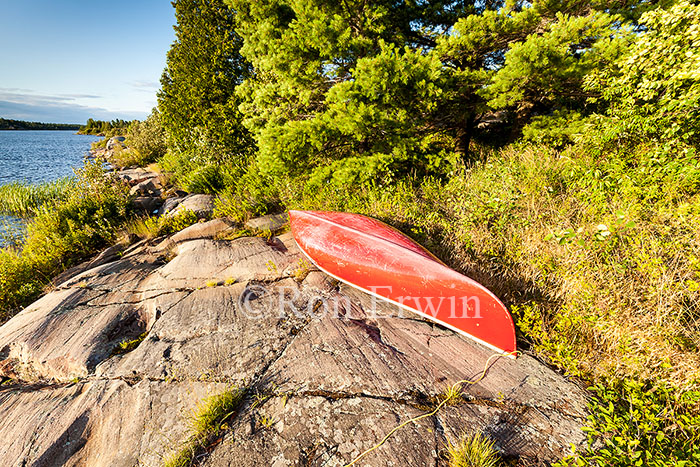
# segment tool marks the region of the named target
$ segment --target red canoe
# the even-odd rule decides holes
[[[510,314],[497,297],[479,283],[449,268],[421,246],[395,229],[377,220],[356,214],[337,212],[311,211],[290,211],[290,224],[295,240],[304,254],[321,270],[341,281],[447,327],[499,352],[514,353],[516,349],[514,325]]]

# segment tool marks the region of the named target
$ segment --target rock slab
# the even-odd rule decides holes
[[[374,466],[445,465],[445,444],[466,432],[479,431],[493,439],[504,457],[522,465],[546,465],[563,457],[586,440],[581,428],[587,417],[587,395],[582,389],[530,356],[490,359],[492,352],[446,329],[424,321],[337,282],[304,262],[291,235],[216,240],[233,225],[230,221],[215,220],[193,226],[154,246],[143,242],[116,254],[112,251],[64,276],[55,289],[0,327],[0,376],[7,380],[0,390],[0,464],[13,466],[76,465],[109,466],[158,465],[188,436],[187,414],[204,398],[234,386],[247,389],[248,398],[221,441],[209,449],[200,464],[211,466],[343,466],[379,441],[399,423],[427,412],[448,386],[458,381],[478,379],[489,361],[485,378],[463,387],[464,395],[457,403],[402,429],[356,465]],[[138,345],[126,354],[115,350],[120,342],[136,339]]]

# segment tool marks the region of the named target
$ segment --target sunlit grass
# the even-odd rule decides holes
[[[449,443],[447,448],[449,463],[449,467],[496,467],[502,464],[494,443],[480,433],[466,434],[453,443]]]
[[[54,182],[50,182],[41,184],[32,184],[18,181],[0,186],[0,214],[14,215],[20,217],[28,217],[36,215],[38,208],[48,202],[58,201],[66,198],[71,185],[75,183],[74,177],[64,177]]]
[[[205,450],[207,443],[221,433],[225,428],[225,423],[236,415],[245,398],[245,390],[234,388],[209,397],[200,402],[192,413],[188,421],[190,428],[190,435],[182,444],[164,463],[164,467],[187,467],[193,465],[194,459]]]
[[[199,218],[192,210],[184,210],[173,216],[147,216],[129,221],[125,226],[125,230],[127,234],[134,234],[143,239],[152,239],[164,235],[172,234],[198,222]]]

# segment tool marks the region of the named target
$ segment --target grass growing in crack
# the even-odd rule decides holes
[[[226,230],[219,233],[215,237],[215,239],[220,240],[226,240],[230,241],[238,238],[251,236],[255,234],[253,231],[243,228],[245,229],[231,230]]]
[[[264,414],[261,414],[258,418],[258,420],[262,427],[266,429],[270,429],[271,428],[275,425],[276,421],[275,419]]]
[[[496,467],[501,465],[501,460],[492,441],[480,433],[474,433],[472,434],[466,434],[461,437],[454,443],[450,442],[447,447],[449,463],[449,467]]]
[[[312,268],[311,264],[303,258],[300,258],[298,262],[297,268],[293,269],[292,275],[297,282],[302,282],[308,275]]]
[[[444,400],[444,405],[450,406],[459,404],[459,403],[463,402],[463,393],[460,385],[451,385],[446,388],[438,397],[438,402],[443,402]]]
[[[207,445],[217,437],[225,429],[224,424],[235,415],[243,403],[245,396],[245,390],[233,388],[219,394],[206,398],[198,404],[190,419],[190,435],[183,443],[182,447],[166,460],[164,467],[187,467],[195,464],[197,457],[206,452]]]
[[[148,333],[147,331],[137,337],[133,339],[120,342],[112,351],[112,355],[122,355],[132,351],[147,337]]]

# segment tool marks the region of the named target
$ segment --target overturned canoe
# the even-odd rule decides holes
[[[497,297],[479,283],[451,269],[414,241],[395,229],[375,219],[352,213],[316,211],[293,211],[289,213],[292,233],[302,252],[321,270],[345,283],[390,302],[430,320],[449,328],[499,352],[514,353],[516,349],[514,325],[510,314]]]

